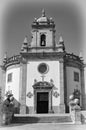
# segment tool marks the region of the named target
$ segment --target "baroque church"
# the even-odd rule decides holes
[[[15,113],[24,114],[28,114],[57,113],[65,113],[69,112],[69,96],[75,92],[76,89],[79,94],[79,98],[81,109],[84,110],[85,108],[85,96],[84,75],[84,64],[82,58],[82,57],[74,55],[75,54],[70,54],[66,52],[64,40],[60,37],[58,42],[55,41],[55,24],[52,18],[48,18],[46,15],[44,10],[42,10],[42,15],[39,19],[35,18],[32,24],[32,29],[31,31],[32,37],[31,43],[28,43],[28,39],[26,35],[20,51],[19,55],[15,55],[11,57],[9,57],[5,56],[3,62],[3,80],[4,84],[3,89],[3,93],[4,97],[7,92],[12,93],[15,99]]]

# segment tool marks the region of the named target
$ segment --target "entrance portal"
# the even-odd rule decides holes
[[[48,96],[49,98],[48,93],[49,92],[37,92],[37,113],[48,113],[48,103],[49,105],[48,101],[49,102]]]

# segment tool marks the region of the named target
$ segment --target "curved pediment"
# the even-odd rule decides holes
[[[37,89],[38,88],[49,88],[47,89],[51,88],[50,89],[54,87],[54,85],[53,84],[46,81],[43,82],[42,81],[35,83],[33,86],[33,88]]]

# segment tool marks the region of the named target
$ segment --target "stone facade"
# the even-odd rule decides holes
[[[26,36],[25,39],[21,49],[20,55],[16,56],[18,55],[9,58],[5,57],[4,60],[3,69],[5,70],[4,77],[6,76],[5,73],[9,75],[8,71],[9,69],[13,73],[13,77],[12,84],[10,82],[10,85],[14,85],[16,90],[17,88],[15,87],[19,84],[19,92],[18,98],[20,113],[23,114],[27,113],[31,114],[40,112],[41,113],[45,113],[45,109],[40,111],[38,106],[43,105],[47,107],[46,112],[49,113],[63,113],[68,112],[68,96],[72,93],[75,88],[75,85],[78,85],[81,92],[82,93],[81,98],[81,104],[83,109],[85,109],[85,105],[84,107],[85,102],[84,83],[84,66],[83,62],[80,58],[80,57],[73,54],[68,54],[65,50],[65,46],[62,38],[61,36],[58,43],[55,42],[55,26],[54,22],[52,18],[47,18],[44,11],[43,10],[41,18],[35,19],[33,23],[32,24],[32,39],[31,43],[28,43],[28,40]],[[19,75],[18,80],[19,81],[16,80],[12,66],[14,66],[15,69],[17,64],[21,70],[16,73]],[[79,75],[79,80],[78,82],[74,81],[74,76],[73,74],[75,70]],[[9,85],[8,81],[5,87],[4,85],[3,92],[5,88],[7,91],[9,86]],[[13,93],[15,98],[16,100],[16,95],[17,94]],[[9,77],[7,77],[3,79],[5,80]],[[39,71],[38,67],[41,66]],[[11,91],[14,92],[14,90]],[[17,84],[16,81],[18,82]]]

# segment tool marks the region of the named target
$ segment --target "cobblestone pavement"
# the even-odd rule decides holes
[[[50,123],[38,123],[36,124],[18,124],[6,126],[0,126],[0,130],[86,130],[86,124],[79,125],[69,124],[64,124]]]

